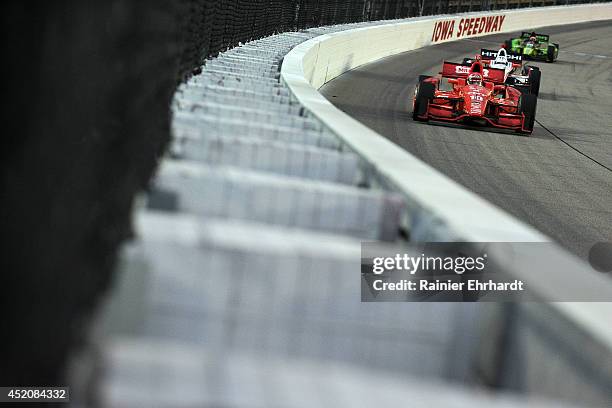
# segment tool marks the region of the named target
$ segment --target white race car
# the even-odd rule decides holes
[[[537,96],[539,93],[541,73],[538,67],[530,65],[522,66],[522,57],[521,55],[508,52],[504,47],[496,51],[485,49],[481,49],[480,54],[475,59],[465,58],[463,64],[470,64],[479,59],[485,67],[488,66],[492,68],[503,69],[505,72],[505,84],[512,86],[520,90],[524,93],[529,93]]]

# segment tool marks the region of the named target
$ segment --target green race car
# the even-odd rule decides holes
[[[549,62],[553,62],[557,59],[559,50],[559,44],[549,42],[549,35],[542,34],[538,34],[534,32],[523,32],[519,38],[514,38],[505,41],[505,47],[512,52],[518,54],[522,55],[524,59],[539,60]]]

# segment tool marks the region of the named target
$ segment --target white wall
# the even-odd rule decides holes
[[[316,38],[300,46],[308,49],[303,61],[303,68],[305,76],[311,85],[318,89],[325,83],[345,72],[360,65],[388,56],[434,44],[497,33],[525,30],[540,27],[600,20],[612,19],[612,3],[590,5],[551,7],[488,13],[470,13],[454,16],[431,17],[426,19],[402,20],[397,23],[344,31]],[[466,21],[479,19],[479,17],[497,18],[498,25],[489,27],[489,31],[480,29],[475,34],[461,29]],[[452,35],[443,39],[432,40],[436,23],[446,21],[453,25]]]

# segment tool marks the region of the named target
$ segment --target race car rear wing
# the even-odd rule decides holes
[[[498,51],[496,51],[488,49],[481,49],[480,53],[483,60],[493,60],[497,57]],[[511,51],[506,50],[506,53],[509,61],[519,64],[522,62],[522,55],[510,52]]]
[[[478,72],[482,74],[484,80],[492,82],[496,84],[503,84],[505,81],[505,72],[503,69],[489,68],[483,68],[481,63],[475,63],[471,66],[464,65],[459,63],[444,61],[442,71],[440,74],[444,77],[449,78],[467,78],[470,73],[474,72]],[[480,67],[476,69],[474,66]]]
[[[549,35],[541,34],[536,33],[536,39],[541,42],[548,42],[549,40]],[[522,32],[521,34],[521,38],[527,39],[527,38],[531,37],[531,33],[527,32]]]

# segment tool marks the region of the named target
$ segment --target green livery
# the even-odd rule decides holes
[[[523,56],[524,59],[539,60],[549,62],[553,62],[557,60],[559,49],[559,45],[555,43],[551,43],[548,35],[525,32],[523,32],[519,38],[514,38],[505,41],[505,47],[512,52]]]

